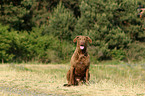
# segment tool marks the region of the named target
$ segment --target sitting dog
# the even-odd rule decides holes
[[[86,82],[88,85],[89,81],[88,83],[90,76],[89,71],[90,61],[90,57],[87,51],[87,44],[89,40],[89,43],[92,43],[92,40],[87,36],[78,36],[72,41],[75,42],[77,41],[77,46],[75,51],[71,58],[70,64],[71,62],[71,67],[69,71],[67,73],[67,78],[68,84],[64,84],[64,86],[78,85],[83,82]]]

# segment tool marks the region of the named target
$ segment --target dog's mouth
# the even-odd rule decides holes
[[[83,50],[84,49],[84,45],[80,45],[80,49]]]

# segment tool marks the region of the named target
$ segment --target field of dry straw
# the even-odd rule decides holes
[[[69,87],[64,87],[63,84],[67,83],[66,76],[66,74],[70,66],[69,64],[56,64],[54,65],[50,64],[46,65],[40,64],[1,64],[0,67],[0,95],[5,96],[22,96],[20,95],[27,96],[78,96],[145,96],[145,64],[129,64],[109,65],[108,64],[98,65],[92,64],[90,68],[90,72],[91,76],[90,81],[90,85],[73,86]]]

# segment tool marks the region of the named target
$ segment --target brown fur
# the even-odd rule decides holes
[[[75,51],[71,58],[70,64],[71,62],[71,67],[69,71],[67,73],[67,78],[68,84],[63,85],[65,86],[78,85],[83,82],[90,83],[88,82],[90,77],[89,71],[90,61],[90,57],[87,51],[87,46],[88,40],[91,44],[92,42],[92,40],[87,36],[78,36],[72,41],[75,42],[77,41],[77,46]],[[80,46],[84,46],[84,49],[80,49]]]

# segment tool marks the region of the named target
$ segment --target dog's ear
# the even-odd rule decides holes
[[[79,37],[80,36],[76,36],[74,40],[72,41],[75,43]]]
[[[86,37],[90,44],[91,42],[92,44],[92,41],[87,35]]]

